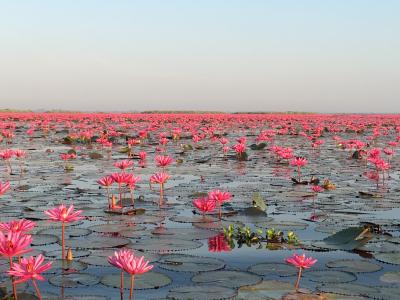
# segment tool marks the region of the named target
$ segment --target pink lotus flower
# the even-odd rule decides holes
[[[140,160],[145,160],[147,156],[147,152],[143,151],[142,151],[138,153]]]
[[[294,158],[294,159],[290,161],[290,163],[292,166],[301,167],[305,166],[308,162],[306,158],[298,157]]]
[[[21,278],[16,281],[17,284],[30,280],[34,281],[38,280],[42,281],[46,279],[40,274],[50,269],[53,263],[49,262],[44,264],[44,258],[40,253],[36,259],[33,255],[28,258],[22,258],[20,263],[14,263],[12,269],[8,273],[13,276]]]
[[[138,257],[134,257],[136,256],[132,255],[127,257],[127,258],[124,262],[124,270],[131,275],[130,288],[130,300],[133,300],[134,280],[136,275],[139,275],[147,272],[153,269],[153,265],[149,265],[149,261],[145,261],[144,256]]]
[[[52,209],[43,212],[50,217],[49,221],[56,222],[61,222],[62,228],[62,259],[65,259],[65,223],[68,223],[83,219],[84,219],[84,217],[79,215],[83,212],[81,210],[75,211],[74,210],[74,205],[70,205],[70,206],[67,210],[67,207],[63,204],[61,204],[61,205]]]
[[[301,180],[301,167],[305,166],[308,162],[306,158],[300,157],[296,157],[290,161],[290,164],[297,167],[298,179],[299,183]]]
[[[127,258],[135,254],[134,253],[132,250],[128,249],[122,249],[118,251],[115,251],[113,256],[109,256],[108,258],[108,262],[112,265],[118,268],[123,269],[126,262]]]
[[[324,191],[324,188],[318,185],[312,185],[311,188],[312,191],[316,193],[320,193]]]
[[[167,173],[161,172],[154,174],[150,177],[150,182],[153,183],[163,184],[167,182],[167,181],[170,177]]]
[[[241,156],[246,150],[246,145],[242,143],[237,143],[239,144],[236,144],[231,148],[238,154],[236,155]]]
[[[123,298],[124,280],[124,266],[126,263],[128,258],[134,255],[133,251],[129,249],[122,249],[118,251],[115,251],[113,256],[109,256],[108,258],[108,262],[112,265],[120,269],[121,269],[120,278],[120,287],[121,299]]]
[[[152,189],[152,184],[156,183],[160,185],[160,198],[159,205],[160,207],[163,203],[164,193],[164,185],[170,177],[167,173],[161,172],[154,174],[150,177],[150,189]]]
[[[313,257],[306,257],[305,254],[299,255],[295,254],[291,257],[286,259],[286,262],[293,265],[294,266],[299,269],[298,271],[298,275],[297,280],[295,286],[296,290],[298,289],[301,276],[302,272],[303,269],[307,269],[312,267],[317,261],[318,260],[311,258]]]
[[[0,255],[10,258],[17,256],[20,256],[33,250],[26,248],[32,243],[32,237],[29,235],[25,235],[20,232],[9,232],[5,234],[0,230]]]
[[[133,161],[131,160],[124,160],[114,163],[114,166],[122,170],[124,170],[132,166],[133,166]]]
[[[129,189],[131,196],[132,206],[134,206],[134,195],[133,193],[137,183],[142,179],[138,176],[133,175],[135,174],[126,174],[125,181],[125,183]]]
[[[160,156],[156,156],[155,159],[158,167],[164,168],[172,163],[173,161],[172,157],[168,156],[164,156],[158,155]]]
[[[79,220],[84,219],[84,217],[79,215],[83,212],[81,210],[75,211],[74,210],[74,205],[70,205],[69,209],[63,204],[59,205],[59,206],[49,210],[44,211],[45,214],[50,217],[50,221],[60,222],[65,223],[73,222]]]
[[[124,173],[115,173],[111,174],[112,179],[118,184],[119,195],[119,199],[121,207],[121,209],[123,204],[122,199],[122,184],[126,183],[126,174]]]
[[[134,280],[135,275],[139,275],[145,273],[149,271],[153,268],[153,265],[149,265],[149,261],[144,261],[144,256],[138,257],[134,255],[133,251],[124,249],[114,253],[114,256],[109,256],[108,259],[109,263],[126,272],[131,275],[130,286],[130,300],[134,299],[133,298]],[[123,294],[123,272],[121,272],[121,298]]]
[[[24,219],[20,219],[22,220],[14,220],[7,223],[0,223],[0,230],[12,232],[19,232],[23,233],[27,232],[31,230],[35,227],[35,223],[31,221]]]
[[[218,190],[214,190],[208,193],[208,198],[214,201],[215,201],[218,206],[219,214],[219,215],[220,220],[222,216],[221,207],[222,203],[231,199],[231,195],[229,192]]]
[[[105,176],[101,178],[96,182],[102,186],[107,187],[111,187],[114,182],[113,178],[111,177],[113,176]]]
[[[204,197],[200,198],[193,200],[193,204],[197,209],[201,211],[203,215],[208,212],[210,212],[214,211],[215,207],[215,200],[210,199],[207,197]]]
[[[132,275],[137,275],[145,273],[149,271],[153,268],[153,265],[149,265],[149,261],[145,261],[143,256],[137,257],[133,255],[129,255],[123,262],[123,269],[128,273]]]
[[[114,182],[112,176],[105,176],[101,178],[96,182],[105,188],[107,192],[106,196],[107,198],[108,205],[109,209],[111,207],[110,192],[110,188]]]
[[[4,182],[3,184],[0,180],[0,196],[4,194],[10,187],[10,183],[8,182]]]

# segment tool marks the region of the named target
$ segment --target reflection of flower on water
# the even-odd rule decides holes
[[[286,179],[290,179],[292,175],[292,169],[286,166],[282,166],[280,167],[273,167],[272,170],[272,175],[276,177],[280,177]]]
[[[223,233],[221,233],[217,235],[208,239],[208,248],[209,252],[227,252],[231,251],[231,248],[225,238]]]
[[[309,219],[312,221],[317,221],[319,219],[319,215],[316,214],[315,211],[310,215]]]

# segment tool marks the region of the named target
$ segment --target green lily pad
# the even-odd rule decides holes
[[[182,300],[192,299],[195,300],[201,300],[205,299],[210,300],[215,300],[230,299],[234,298],[237,293],[235,289],[220,286],[203,285],[199,286],[189,286],[177,287],[170,290],[167,296],[167,299]]]
[[[376,260],[381,261],[387,263],[396,265],[400,265],[400,252],[393,252],[391,253],[379,253],[374,255]]]
[[[378,291],[376,292],[371,292],[368,296],[375,298],[373,299],[383,300],[387,300],[400,299],[400,287],[396,286],[390,287],[385,286],[381,287],[377,287]]]
[[[195,249],[201,247],[202,243],[195,241],[191,241],[173,238],[152,238],[140,240],[132,245],[132,248],[139,250],[146,251],[162,253],[166,253],[176,251],[180,251],[184,250]]]
[[[340,268],[340,270],[355,273],[364,273],[375,272],[380,270],[383,268],[379,265],[371,262],[367,260],[359,260],[346,259],[342,260],[337,260],[329,262],[325,265],[329,268]]]
[[[376,293],[380,290],[376,287],[353,283],[337,283],[335,284],[329,284],[319,285],[317,286],[317,290],[324,292],[350,296],[367,296]]]
[[[297,269],[290,265],[283,263],[262,263],[251,266],[248,270],[248,271],[258,275],[263,276],[277,275],[283,277],[296,275],[298,273]]]
[[[380,276],[380,281],[387,283],[389,283],[400,284],[400,271],[393,271],[391,272],[387,272]]]
[[[258,276],[247,272],[235,271],[212,271],[208,272],[203,272],[193,276],[191,280],[195,283],[204,284],[218,285],[233,288],[238,288],[242,286],[253,285],[260,282],[261,278]]]
[[[75,249],[97,249],[112,248],[125,246],[129,244],[130,242],[128,239],[124,238],[113,237],[99,236],[90,236],[83,239],[70,239],[66,241],[66,246]]]
[[[48,234],[34,234],[36,235],[32,235],[32,241],[31,245],[34,246],[40,246],[52,244],[56,243],[60,240],[59,239],[57,236]]]
[[[248,286],[240,287],[236,299],[247,300],[270,299],[282,299],[283,295],[293,291],[293,284],[286,282],[279,281],[275,280],[264,280],[259,283],[254,285]]]
[[[95,285],[99,283],[99,278],[93,275],[85,273],[72,273],[70,274],[62,274],[49,278],[49,282],[53,285],[61,287],[70,288],[72,288],[77,287],[81,285],[86,286],[90,286]]]
[[[173,254],[171,255],[167,255],[162,257],[159,262],[161,268],[174,271],[181,272],[199,272],[212,271],[224,268],[225,264],[224,262],[215,258],[207,257],[200,257],[188,255],[183,255]]]
[[[315,282],[326,283],[346,283],[348,282],[355,281],[357,278],[353,273],[341,271],[331,270],[315,270],[313,271],[309,271],[304,273],[304,278],[306,278],[310,280]]]
[[[102,224],[100,225],[96,225],[89,227],[89,229],[95,232],[102,233],[118,233],[122,231],[134,231],[138,230],[139,231],[143,231],[146,227],[141,225],[129,226],[125,224]]]
[[[76,272],[84,270],[87,268],[87,265],[78,261],[72,260],[74,261],[70,261],[58,259],[54,261],[52,261],[52,268],[45,272],[47,274],[53,274],[58,273],[62,271],[72,271]]]
[[[157,272],[150,271],[146,273],[135,276],[134,289],[138,290],[149,289],[157,289],[168,285],[173,282],[167,275]],[[116,288],[120,288],[120,273],[116,274],[112,274],[106,275],[101,278],[101,283],[107,286]],[[129,290],[130,284],[130,276],[125,273],[124,280],[124,288]]]

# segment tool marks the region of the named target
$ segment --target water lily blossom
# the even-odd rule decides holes
[[[36,257],[32,256],[28,258],[22,258],[19,263],[14,263],[12,267],[7,273],[13,276],[19,278],[19,279],[15,281],[16,284],[31,280],[36,292],[39,299],[42,299],[36,280],[42,281],[46,279],[40,274],[48,270],[53,266],[51,262],[44,263],[44,258],[41,254]]]
[[[74,209],[74,205],[70,205],[69,209],[63,204],[59,205],[59,206],[49,210],[43,212],[51,219],[48,221],[57,222],[61,222],[62,226],[62,259],[65,259],[65,223],[66,223],[74,222],[85,218],[81,215],[82,211],[80,210],[75,211]]]
[[[298,268],[298,275],[297,280],[295,285],[296,291],[299,287],[299,284],[303,269],[307,269],[312,267],[317,261],[318,260],[311,258],[313,257],[307,257],[303,252],[302,256],[295,253],[293,256],[286,259],[286,262],[293,265],[294,267]]]

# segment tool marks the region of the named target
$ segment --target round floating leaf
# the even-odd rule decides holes
[[[264,280],[259,283],[254,285],[248,286],[240,287],[238,291],[238,295],[236,299],[248,300],[269,299],[282,299],[282,296],[288,293],[293,291],[293,284],[286,282],[279,281],[273,280]]]
[[[171,255],[167,255],[162,257],[159,262],[160,263],[160,267],[169,270],[181,272],[197,272],[212,271],[222,269],[226,264],[222,261],[214,258],[208,257],[201,257],[186,255],[182,255],[175,254]]]
[[[76,249],[97,249],[112,248],[125,246],[129,244],[130,242],[128,239],[124,238],[113,237],[99,236],[90,236],[83,239],[70,239],[66,241],[67,248],[70,247]]]
[[[180,251],[198,248],[202,246],[202,243],[195,241],[191,241],[173,238],[152,238],[148,239],[140,240],[138,242],[132,245],[132,248],[139,250],[146,251],[163,253],[175,251]]]
[[[342,272],[343,271],[351,272],[356,273],[362,273],[375,272],[380,270],[383,268],[379,265],[371,262],[367,260],[359,260],[345,259],[343,260],[338,260],[332,261],[327,263],[326,266],[330,268],[340,268]]]
[[[163,287],[170,284],[172,281],[167,275],[157,272],[150,271],[146,273],[135,276],[134,289],[140,290],[145,289],[153,289]],[[100,282],[105,285],[116,288],[120,288],[120,273],[116,274],[112,274],[106,275],[102,277]],[[130,276],[125,274],[124,279],[124,288],[129,290],[130,282]]]
[[[148,215],[113,215],[107,217],[107,220],[114,221],[124,222],[134,224],[148,224],[146,223],[153,224],[157,224],[163,221],[165,218],[160,216]]]
[[[109,300],[110,298],[110,297],[98,295],[71,295],[69,296],[65,296],[64,299],[67,300]]]
[[[310,280],[315,282],[326,283],[344,283],[353,281],[357,279],[357,278],[353,273],[341,271],[331,270],[315,270],[313,271],[309,271],[304,273],[304,277]]]
[[[72,250],[73,258],[79,258],[89,256],[91,252],[87,250],[74,250],[73,252]],[[47,257],[56,258],[60,258],[62,255],[62,250],[53,250],[55,251],[51,251],[45,252],[45,256]]]
[[[400,282],[400,271],[395,271],[391,272],[387,272],[380,276],[380,280],[383,282],[388,283],[392,283],[399,284]]]
[[[335,284],[318,285],[317,290],[324,292],[332,293],[341,295],[354,296],[367,296],[378,292],[378,288],[371,286],[353,283],[339,283]]]
[[[367,298],[360,296],[349,296],[341,295],[330,293],[322,293],[316,296],[320,297],[316,299],[320,300],[322,297],[322,299],[327,300],[364,300]],[[306,298],[303,300],[312,300],[307,298]]]
[[[76,237],[85,236],[89,235],[92,231],[88,229],[84,228],[79,228],[73,227],[66,230],[65,235],[66,239],[68,239],[70,237]],[[56,231],[52,228],[47,228],[49,229],[45,229],[38,232],[40,234],[54,234],[55,232]]]
[[[174,216],[169,219],[172,221],[180,223],[207,223],[214,222],[218,221],[218,219],[210,216]]]
[[[244,225],[245,224],[236,222],[234,223],[226,221],[218,221],[218,222],[200,223],[194,223],[193,225],[198,228],[204,229],[215,230],[223,230],[221,229],[226,228],[230,225],[235,224],[238,226],[243,227]]]
[[[215,236],[215,232],[210,230],[201,229],[193,227],[189,228],[169,228],[168,227],[169,231],[173,233],[174,237],[185,240],[201,240],[209,238]]]
[[[49,282],[53,285],[61,287],[72,288],[80,286],[78,285],[90,286],[99,283],[99,278],[93,275],[85,273],[73,273],[69,274],[62,274],[49,278]]]
[[[196,283],[205,284],[218,285],[233,288],[238,288],[242,286],[252,285],[257,283],[261,281],[261,278],[258,276],[247,272],[235,271],[213,271],[209,272],[203,272],[196,275],[192,277],[192,281]]]
[[[290,265],[283,263],[262,263],[251,266],[248,270],[248,271],[258,275],[263,276],[277,275],[283,277],[296,275],[298,273],[297,269]]]
[[[391,253],[379,253],[374,255],[377,260],[380,261],[391,264],[400,265],[400,252],[395,252]]]
[[[368,296],[372,297],[375,299],[383,300],[387,300],[400,299],[400,287],[396,286],[390,287],[382,286],[384,287],[377,287],[378,290],[379,291],[368,294]]]
[[[52,262],[52,268],[45,272],[47,274],[54,274],[62,271],[73,271],[75,272],[85,270],[87,267],[87,265],[83,263],[74,260],[72,261],[58,259]]]
[[[399,245],[394,243],[384,241],[382,242],[371,242],[361,247],[360,247],[356,249],[370,252],[379,252],[383,253],[394,252],[398,251],[399,247]]]
[[[129,226],[125,224],[103,224],[99,225],[95,225],[88,228],[94,231],[94,232],[103,233],[118,233],[122,231],[142,231],[146,228],[145,227],[141,225]]]
[[[40,246],[47,245],[51,244],[56,243],[60,240],[59,239],[57,236],[48,234],[34,234],[36,235],[32,235],[32,241],[31,245],[34,246]]]
[[[89,255],[91,256],[81,258],[79,261],[85,264],[105,267],[110,266],[110,264],[108,261],[107,257],[101,256]]]
[[[256,226],[263,229],[268,228],[268,229],[273,228],[277,230],[283,231],[290,230],[302,230],[307,228],[308,224],[303,222],[289,221],[274,221],[272,222],[261,222],[255,223],[255,227]]]
[[[167,296],[168,299],[181,300],[193,299],[194,300],[203,300],[201,299],[213,300],[232,299],[237,294],[236,290],[229,288],[220,286],[202,285],[200,286],[186,286],[174,288],[170,290]]]

